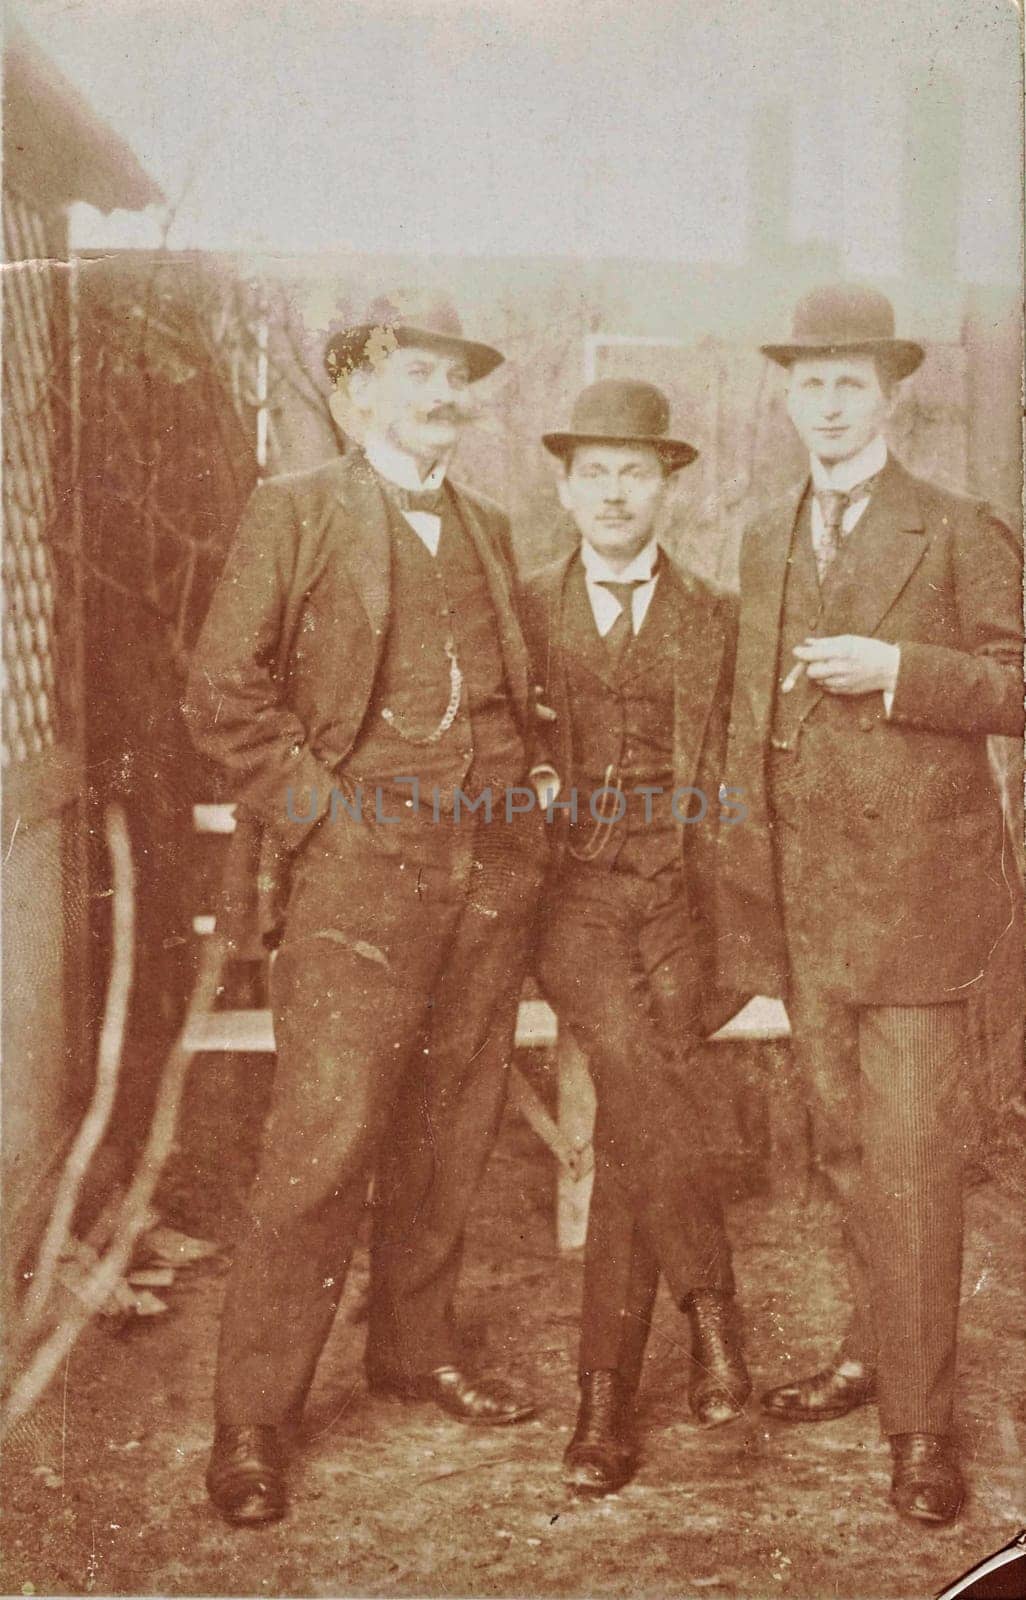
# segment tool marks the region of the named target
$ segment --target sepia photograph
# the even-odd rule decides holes
[[[1023,15],[1004,0],[221,0],[8,0],[3,14],[3,581],[0,1592],[15,1596],[551,1597],[555,1600],[1000,1600],[1026,1587],[1026,1014],[1023,549]]]

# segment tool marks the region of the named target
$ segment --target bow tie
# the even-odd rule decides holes
[[[426,512],[438,516],[442,515],[446,500],[445,481],[436,489],[411,490],[400,486],[389,484],[388,489],[399,509],[403,512]]]

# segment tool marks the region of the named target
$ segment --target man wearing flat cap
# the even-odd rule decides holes
[[[234,777],[240,819],[234,843],[272,906],[267,878],[288,877],[271,985],[277,1058],[272,1106],[247,1231],[234,1258],[222,1321],[215,1396],[217,1431],[206,1483],[216,1507],[234,1524],[268,1522],[284,1513],[283,1447],[296,1424],[339,1301],[372,1175],[374,1193],[367,1373],[372,1390],[434,1403],[466,1423],[512,1424],[533,1413],[528,1399],[466,1372],[452,1318],[468,1210],[500,1122],[529,929],[545,848],[543,819],[520,802],[502,809],[531,764],[528,658],[513,608],[507,518],[492,504],[450,481],[447,466],[470,413],[468,390],[503,360],[495,349],[466,339],[451,307],[381,304],[327,345],[333,416],[360,444],[319,469],[262,483],[248,504],[195,653],[187,713],[196,742]]]
[[[555,853],[536,971],[561,1021],[586,1050],[597,1099],[594,1184],[588,1227],[579,1362],[580,1404],[577,1426],[564,1457],[564,1481],[579,1495],[599,1495],[618,1488],[633,1471],[632,1412],[659,1278],[662,1273],[691,1327],[691,1408],[701,1426],[733,1421],[750,1394],[722,1211],[701,1141],[693,1059],[711,1003],[710,873],[734,651],[734,606],[678,567],[658,544],[657,531],[672,479],[698,452],[671,434],[667,398],[649,383],[605,379],[579,395],[569,430],[544,435],[544,444],[559,463],[558,493],[578,532],[579,547],[525,585],[524,624],[543,698],[555,714],[548,754],[561,789],[553,807]]]
[[[806,480],[750,528],[742,549],[740,636],[727,768],[728,782],[744,785],[749,814],[745,826],[722,832],[719,916],[723,970],[744,987],[784,995],[807,1091],[816,1157],[841,1207],[854,1311],[836,1358],[825,1370],[769,1391],[762,1402],[770,1416],[796,1423],[827,1420],[874,1402],[892,1453],[892,1500],[899,1513],[921,1523],[946,1524],[958,1514],[964,1491],[951,1433],[962,1236],[963,1091],[968,1063],[967,1005],[998,942],[1011,928],[1015,888],[1002,811],[988,764],[987,736],[1021,734],[1023,728],[1021,541],[982,505],[912,475],[891,455],[884,435],[896,387],[924,359],[921,345],[895,337],[892,306],[872,288],[844,284],[813,291],[797,304],[791,341],[762,347],[786,371],[788,412],[811,458]]]

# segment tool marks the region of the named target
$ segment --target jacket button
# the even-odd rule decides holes
[[[860,731],[867,732],[872,732],[876,726],[875,719],[867,716],[863,716],[859,718],[858,725]]]
[[[882,814],[878,808],[868,804],[863,807],[862,815],[868,820],[879,820]]]

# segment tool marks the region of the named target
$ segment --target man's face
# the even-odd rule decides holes
[[[369,367],[354,373],[350,382],[351,395],[368,431],[387,438],[392,445],[428,465],[451,452],[472,414],[468,393],[470,380],[467,365],[461,357],[417,347],[398,347]]]
[[[657,519],[665,499],[668,479],[659,456],[653,448],[602,444],[577,446],[558,483],[560,501],[573,518],[582,538],[603,557],[626,564],[648,543],[655,531]]]
[[[869,355],[853,355],[842,357],[800,359],[791,364],[787,392],[787,408],[792,421],[808,451],[828,465],[845,461],[856,455],[882,431],[892,409],[890,386],[882,384],[875,360]]]

